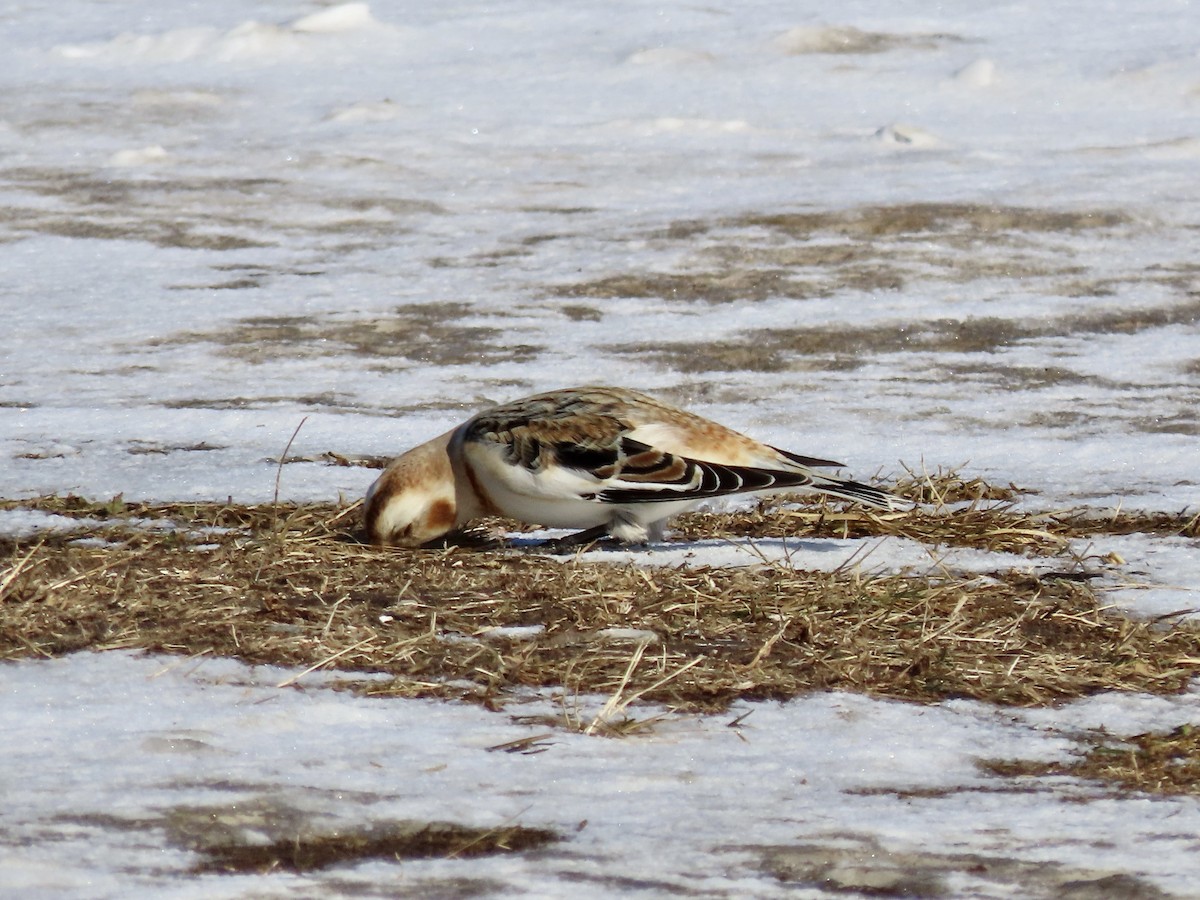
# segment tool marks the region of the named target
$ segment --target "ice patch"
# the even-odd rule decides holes
[[[1200,540],[1193,538],[1131,534],[1127,535],[1102,535],[1074,547],[1079,555],[1110,554],[1122,563],[1102,587],[1104,599],[1123,611],[1140,618],[1173,618],[1200,619],[1200,587],[1196,578],[1196,562],[1200,549]]]
[[[369,4],[362,2],[351,2],[332,7],[303,17],[293,22],[291,26],[293,31],[305,33],[336,33],[356,30],[378,25],[378,21],[371,15]]]
[[[502,626],[490,627],[483,629],[478,633],[478,637],[489,639],[508,639],[517,641],[530,640],[544,633],[546,627],[540,624],[524,626]]]
[[[918,149],[929,149],[943,146],[943,141],[931,133],[917,126],[907,124],[898,123],[879,128],[874,134],[874,138],[881,143],[907,148]]]
[[[739,119],[717,120],[677,117],[661,117],[647,120],[615,120],[602,127],[606,130],[621,131],[647,137],[661,135],[738,135],[751,132],[755,129],[749,122]]]
[[[746,538],[700,540],[626,548],[600,546],[589,550],[553,552],[546,555],[585,559],[590,562],[670,567],[685,566],[739,567],[750,565],[783,565],[797,570],[827,572],[848,570],[879,576],[905,573],[935,576],[944,571],[985,576],[999,571],[1014,570],[1033,573],[1054,563],[1016,554],[952,547],[930,547],[915,541],[899,538],[873,538],[851,539]],[[539,541],[562,536],[559,531],[531,531],[509,538],[514,545],[536,551]]]
[[[906,35],[864,31],[851,26],[797,26],[779,35],[774,40],[775,48],[787,55],[826,54],[838,54],[855,55],[880,53],[903,47],[927,47],[950,38],[945,35]]]
[[[400,107],[390,99],[371,103],[367,102],[359,103],[333,111],[329,116],[329,121],[348,124],[364,124],[386,122],[393,120],[399,115]]]
[[[23,538],[48,533],[62,533],[93,528],[101,524],[99,520],[75,518],[25,509],[0,510],[0,536],[15,538]]]
[[[314,49],[313,40],[325,37],[352,33],[371,28],[380,30],[385,28],[373,18],[367,3],[346,3],[303,17],[288,25],[266,24],[250,20],[225,31],[209,26],[184,27],[157,34],[123,33],[108,41],[55,46],[54,52],[63,59],[126,63],[180,63],[195,59],[204,59],[225,62],[268,62],[291,58]]]
[[[631,65],[638,66],[659,66],[668,67],[701,65],[714,63],[717,59],[709,52],[677,47],[664,46],[640,50],[627,57],[626,62]]]
[[[787,31],[775,38],[775,45],[782,52],[790,55],[811,54],[834,54],[839,53],[852,54],[877,52],[879,48],[879,36],[866,33],[856,28],[831,26],[826,27],[798,26]]]
[[[224,101],[223,96],[215,91],[203,90],[176,90],[144,89],[136,91],[133,95],[133,100],[136,105],[153,108],[170,107],[202,109],[220,106]]]
[[[208,51],[220,39],[220,32],[215,28],[202,26],[177,29],[157,35],[141,35],[124,33],[108,41],[74,45],[59,45],[53,49],[56,54],[68,60],[94,60],[120,62],[150,62],[154,63],[179,62],[195,58]]]
[[[162,164],[170,161],[171,156],[161,145],[152,145],[146,147],[119,151],[110,156],[107,164],[112,167],[119,168],[133,168],[145,166]]]
[[[995,80],[995,64],[991,59],[981,58],[970,63],[956,72],[953,77],[954,81],[968,87],[980,88],[992,85]]]

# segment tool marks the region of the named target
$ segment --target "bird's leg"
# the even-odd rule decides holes
[[[552,552],[567,551],[588,545],[609,536],[609,527],[606,523],[558,538],[549,539],[537,545],[535,550]]]

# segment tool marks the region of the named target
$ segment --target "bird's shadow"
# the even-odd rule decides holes
[[[832,541],[770,537],[709,538],[665,540],[640,544],[626,544],[611,538],[598,539],[586,543],[564,542],[560,539],[511,535],[496,541],[495,549],[506,549],[537,555],[577,555],[587,553],[627,553],[631,554],[732,549],[763,560],[785,559],[797,553],[826,553],[845,552],[845,548]]]
[[[573,534],[548,537],[541,533],[530,534],[514,533],[498,535],[477,530],[466,530],[452,533],[422,545],[422,549],[460,548],[466,550],[489,552],[514,552],[530,555],[557,556],[576,556],[584,554],[648,554],[684,551],[688,552],[731,549],[765,561],[785,559],[798,553],[828,553],[845,552],[845,547],[833,540],[774,537],[731,537],[663,540],[638,544],[623,543],[609,536],[581,541]],[[342,538],[351,543],[367,543],[365,534],[347,535]]]

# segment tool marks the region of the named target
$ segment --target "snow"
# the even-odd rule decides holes
[[[649,390],[794,451],[840,459],[862,478],[944,466],[1037,490],[1031,508],[1195,510],[1200,363],[1196,309],[1200,69],[1193,3],[847,3],[821,10],[766,0],[720,5],[561,2],[325,3],[283,0],[186,4],[76,0],[68,16],[52,4],[8,4],[0,37],[0,267],[0,497],[73,492],[97,499],[269,501],[279,455],[303,419],[282,478],[284,500],[356,498],[375,473],[321,463],[321,453],[391,455],[445,430],[485,403],[597,379]],[[650,736],[616,742],[559,731],[536,757],[483,750],[531,731],[502,714],[414,701],[364,701],[317,687],[273,688],[288,676],[211,660],[191,671],[172,662],[113,653],[0,667],[4,808],[0,812],[0,895],[259,896],[429,888],[466,876],[484,893],[714,892],[765,897],[797,890],[762,864],[767,847],[811,845],[996,856],[1076,870],[1120,871],[1182,894],[1195,890],[1194,803],[1104,798],[1081,784],[996,794],[973,758],[1061,756],[1083,718],[1124,734],[1194,718],[1195,698],[1113,697],[1022,715],[953,703],[925,709],[836,694],[755,707],[742,728],[718,719],[670,719]],[[538,856],[365,865],[322,875],[194,877],[159,825],[114,828],[96,815],[154,823],[175,808],[264,798],[336,821],[409,816],[553,826],[570,840]],[[890,542],[705,542],[624,555],[652,564],[752,565],[764,555],[829,570],[854,557],[865,571],[1037,567],[1038,561]],[[1200,608],[1196,541],[1143,535],[1106,538],[1079,552],[1125,559],[1105,570],[1112,602],[1140,616]],[[607,278],[707,275],[714,290],[697,299],[597,289]],[[955,223],[964,204],[1078,217],[1005,226],[982,240]],[[1032,891],[985,884],[966,867],[949,877],[953,891],[999,897]],[[933,229],[887,227],[908,203],[949,218]],[[4,534],[70,526],[51,517],[4,513]],[[744,355],[727,369],[702,364],[725,343]],[[852,791],[936,788],[930,797]]]
[[[359,699],[312,685],[278,688],[285,672],[215,660],[175,660],[114,653],[4,664],[5,699],[0,718],[8,744],[0,816],[6,889],[91,896],[230,897],[300,893],[342,897],[364,889],[438,893],[459,879],[504,885],[503,894],[607,896],[623,886],[648,897],[674,891],[763,896],[792,895],[763,870],[762,858],[771,848],[842,842],[868,834],[897,854],[940,848],[961,856],[994,854],[1095,873],[1133,872],[1185,893],[1200,873],[1192,846],[1200,809],[1186,800],[1104,799],[1101,790],[1067,782],[1043,790],[1000,789],[973,764],[977,758],[1058,759],[1070,750],[1062,722],[1124,726],[1150,703],[1156,727],[1196,715],[1200,695],[1173,701],[1093,698],[1072,714],[1001,714],[967,701],[922,708],[839,693],[818,694],[786,704],[755,704],[716,718],[675,719],[644,737],[609,740],[556,730],[531,755],[488,750],[547,730],[473,707],[433,702]],[[196,856],[164,839],[172,822],[196,809],[210,816],[238,809],[251,823],[262,809],[281,822],[298,811],[328,827],[401,819],[452,821],[489,828],[512,822],[553,829],[566,838],[551,851],[526,862],[503,857],[448,861],[408,861],[398,868],[375,864],[297,875],[180,877]]]

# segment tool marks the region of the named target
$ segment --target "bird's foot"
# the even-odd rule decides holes
[[[586,549],[595,544],[615,545],[616,541],[611,536],[607,525],[600,525],[558,538],[547,539],[535,545],[532,549],[536,551],[554,554],[569,553],[582,549]]]

